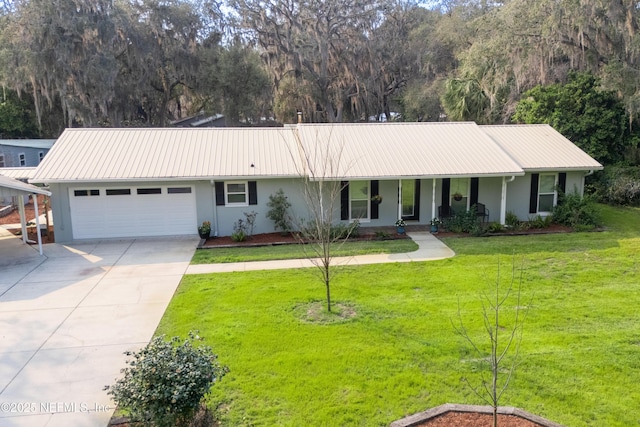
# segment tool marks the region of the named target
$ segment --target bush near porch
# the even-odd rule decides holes
[[[297,309],[300,305],[323,298],[323,290],[312,269],[185,276],[159,327],[157,333],[186,336],[190,329],[198,329],[231,372],[213,389],[209,405],[219,407],[222,426],[322,425],[327,426],[359,425],[380,427],[409,414],[448,402],[482,404],[463,382],[462,377],[477,379],[477,365],[466,343],[454,333],[451,323],[460,305],[465,326],[482,338],[480,292],[490,288],[499,262],[524,261],[524,294],[533,296],[520,353],[521,363],[502,401],[504,405],[516,406],[567,426],[635,426],[640,418],[638,404],[640,328],[636,315],[640,306],[640,209],[602,207],[605,232],[444,240],[458,255],[451,259],[421,263],[388,264],[341,268],[332,286],[336,301],[350,304],[357,316],[341,323],[312,324],[299,320]]]

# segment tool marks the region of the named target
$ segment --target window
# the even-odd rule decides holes
[[[137,190],[137,194],[140,195],[160,194],[161,194],[161,188],[138,188]]]
[[[38,155],[39,159],[39,164],[44,158],[44,153],[43,151],[39,151]]]
[[[191,187],[169,187],[168,190],[168,194],[186,194],[191,193]]]
[[[248,205],[247,192],[247,182],[225,182],[226,195],[226,204],[229,205],[244,206]]]
[[[19,153],[19,166],[26,166],[26,157],[25,153]]]
[[[370,194],[369,181],[352,181],[349,183],[350,199],[350,219],[369,220],[369,206]]]
[[[452,212],[457,213],[462,213],[466,212],[469,208],[468,204],[469,198],[469,178],[452,178],[450,182],[450,204]]]
[[[106,190],[106,194],[107,196],[118,195],[129,195],[131,194],[131,190],[129,189],[108,189]]]
[[[538,212],[547,213],[552,212],[556,202],[556,174],[540,174],[539,180],[538,199]]]
[[[0,154],[0,167],[5,167],[5,159],[4,154]]]
[[[93,190],[74,190],[74,196],[76,197],[95,196],[99,196],[100,192],[96,189],[91,189]]]

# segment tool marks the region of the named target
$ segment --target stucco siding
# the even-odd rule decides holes
[[[516,177],[514,181],[507,183],[507,195],[506,212],[513,212],[521,220],[528,220],[530,215],[529,212],[530,188],[531,182],[531,174],[528,173],[524,176],[520,177]]]
[[[500,221],[500,208],[502,185],[502,177],[496,177],[494,178],[480,178],[478,187],[478,202],[484,204],[489,211],[490,216],[489,216],[488,221]]]

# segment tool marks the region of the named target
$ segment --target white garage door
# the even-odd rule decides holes
[[[72,188],[69,191],[73,235],[73,239],[156,236],[197,234],[195,190],[190,186],[166,186],[158,187],[150,185],[137,187],[94,187]]]

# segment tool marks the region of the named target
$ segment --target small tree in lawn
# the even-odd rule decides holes
[[[498,427],[497,411],[500,399],[506,390],[515,371],[523,330],[523,326],[528,308],[521,306],[522,267],[517,278],[514,259],[510,277],[506,283],[502,284],[501,274],[499,262],[496,283],[491,289],[491,293],[484,293],[481,298],[482,302],[482,314],[485,334],[488,339],[488,352],[486,346],[473,339],[463,323],[459,306],[458,309],[458,324],[453,324],[455,331],[466,340],[477,354],[488,366],[489,375],[482,369],[480,386],[473,386],[467,378],[463,378],[472,390],[477,395],[493,408],[493,426]],[[514,303],[510,326],[506,327],[500,322],[505,320],[504,311],[508,302]],[[505,369],[503,365],[508,362],[505,359],[512,350],[513,354],[504,374],[500,371]],[[508,322],[510,316],[506,316]]]
[[[341,164],[342,154],[344,143],[332,138],[332,127],[322,127],[316,134],[315,143],[308,143],[299,147],[305,169],[299,171],[303,184],[302,189],[303,197],[309,216],[305,219],[299,219],[295,220],[298,231],[298,236],[304,244],[305,255],[317,268],[325,287],[327,310],[331,313],[332,305],[330,284],[334,272],[332,266],[333,257],[332,252],[337,244],[343,244],[358,226],[358,222],[353,223],[347,227],[342,227],[338,233],[338,227],[333,226],[334,215],[339,211],[340,195],[346,184],[339,178],[344,176],[349,167]]]

